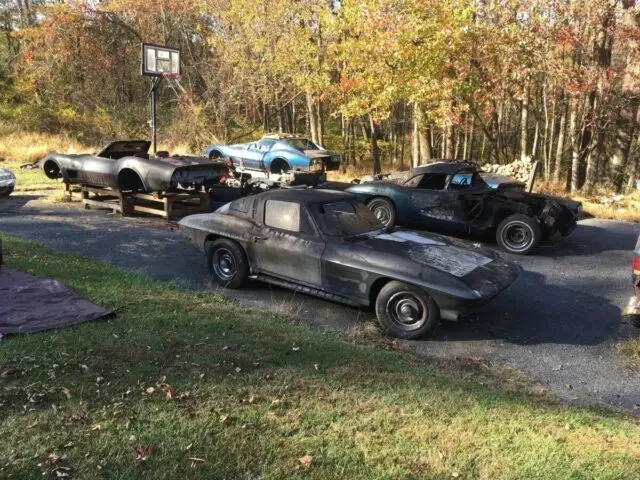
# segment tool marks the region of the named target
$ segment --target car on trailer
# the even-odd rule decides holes
[[[403,338],[415,338],[430,335],[441,319],[456,320],[469,310],[487,303],[515,281],[521,269],[518,265],[503,260],[494,252],[438,235],[388,228],[382,225],[369,209],[354,195],[337,191],[317,189],[278,189],[238,199],[212,213],[187,216],[180,221],[180,229],[204,254],[213,280],[224,287],[237,288],[250,278],[263,281],[326,299],[358,307],[374,306],[379,323],[392,335]]]
[[[205,149],[204,154],[211,159],[230,158],[236,168],[256,171],[271,174],[279,174],[289,172],[290,170],[316,172],[336,170],[340,167],[340,154],[325,149],[303,136],[291,134],[266,134],[258,141],[241,144],[225,145],[212,145]]]
[[[358,196],[366,203],[380,221],[386,226],[403,225],[451,234],[475,236],[493,235],[502,249],[514,254],[528,254],[544,239],[558,233],[564,236],[569,235],[576,227],[581,207],[580,203],[545,195],[526,192],[522,183],[495,179],[493,188],[486,181],[473,163],[440,161],[412,169],[403,175],[343,187],[346,191]]]
[[[52,153],[45,156],[37,163],[50,179],[59,179],[68,184],[79,184],[97,187],[108,187],[126,191],[157,193],[204,189],[208,189],[217,184],[222,177],[228,174],[229,169],[224,162],[211,162],[208,158],[179,155],[170,156],[165,152],[160,152],[155,156],[150,156],[148,152],[151,142],[144,140],[131,140],[129,141],[114,141],[95,154],[68,154]]]

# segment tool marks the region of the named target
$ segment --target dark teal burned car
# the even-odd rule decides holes
[[[298,171],[325,172],[338,169],[340,165],[340,155],[319,146],[303,136],[280,134],[269,135],[263,136],[260,140],[244,144],[224,145],[214,145],[206,148],[204,154],[211,159],[226,158],[231,160],[235,168],[251,170],[275,174],[285,173],[291,170]]]
[[[385,226],[404,225],[427,230],[453,234],[476,236],[493,235],[500,246],[506,251],[517,254],[528,254],[544,239],[558,233],[564,236],[568,235],[574,230],[581,207],[580,203],[556,197],[526,192],[521,183],[513,181],[501,182],[499,178],[488,178],[486,181],[473,163],[441,161],[415,168],[401,175],[365,182],[348,187],[346,191],[356,195],[364,201]]]

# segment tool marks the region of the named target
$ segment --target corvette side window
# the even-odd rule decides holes
[[[425,175],[417,175],[407,180],[404,184],[404,186],[412,188],[417,188],[420,183],[424,176]]]
[[[437,190],[443,190],[446,184],[446,180],[447,176],[444,174],[425,174],[418,187],[422,189]]]
[[[294,232],[300,232],[300,203],[288,202],[276,200],[268,200],[265,205],[264,222],[266,226]]]

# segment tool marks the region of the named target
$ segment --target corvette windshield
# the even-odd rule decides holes
[[[328,203],[312,205],[312,211],[319,224],[322,231],[326,236],[341,237],[352,236],[380,230],[384,227],[369,209],[363,204],[356,202],[340,201]]]
[[[300,151],[309,150],[316,150],[320,148],[317,145],[310,141],[306,139],[288,139],[286,142],[292,147]]]

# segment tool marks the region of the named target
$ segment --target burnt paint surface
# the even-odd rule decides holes
[[[365,201],[378,197],[385,197],[393,202],[397,215],[396,224],[410,226],[449,233],[481,235],[497,227],[502,220],[513,214],[523,214],[538,219],[544,233],[549,236],[558,232],[565,236],[575,229],[578,204],[569,204],[549,196],[528,193],[518,189],[502,188],[493,189],[483,182],[464,187],[452,185],[452,179],[459,174],[479,175],[474,165],[462,163],[440,163],[414,169],[403,178],[386,181],[380,180],[350,186],[346,191],[357,195]],[[444,189],[427,189],[411,186],[411,180],[419,175],[427,175],[433,172],[447,176]]]
[[[66,155],[68,154],[51,153],[38,162],[48,176],[53,176],[46,168],[52,161],[58,168],[57,176],[67,183],[89,185],[103,187],[119,188],[118,177],[123,170],[130,170],[140,178],[144,192],[167,192],[197,188],[209,188],[216,184],[221,176],[229,170],[223,162],[213,162],[206,158],[189,156],[155,157],[149,158],[147,153],[149,142],[133,141],[132,144],[145,146],[134,156],[130,155],[109,157],[110,147],[124,142],[113,142],[97,154]]]
[[[269,277],[315,288],[329,295],[348,298],[351,303],[369,305],[372,299],[372,287],[380,285],[380,281],[397,280],[421,287],[430,293],[441,309],[460,311],[486,302],[513,283],[520,272],[520,266],[502,260],[494,252],[471,246],[465,242],[430,234],[398,230],[385,232],[381,229],[352,238],[328,237],[322,235],[307,203],[317,201],[329,202],[339,200],[358,201],[354,196],[338,192],[311,190],[278,190],[251,196],[253,204],[242,212],[233,209],[234,202],[213,213],[187,216],[180,223],[180,229],[203,251],[207,239],[222,237],[236,240],[246,251],[252,273],[269,282]],[[297,202],[312,221],[311,230],[301,233],[286,232],[263,225],[264,205],[269,198]]]

